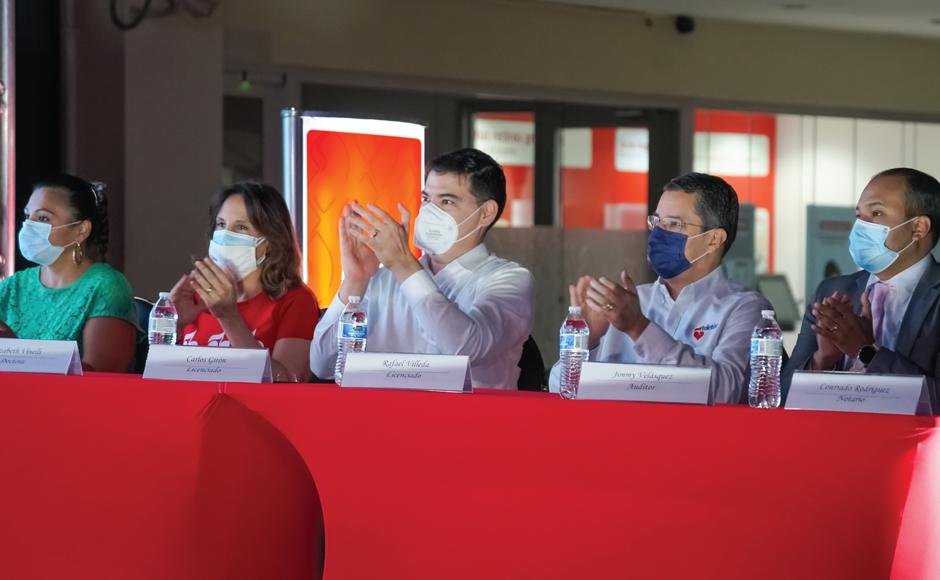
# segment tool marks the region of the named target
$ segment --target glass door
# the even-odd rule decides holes
[[[673,111],[665,112],[636,109],[579,108],[566,110],[555,132],[557,154],[555,169],[557,224],[565,228],[582,228],[613,230],[646,231],[646,216],[655,208],[663,184],[679,172],[678,147],[678,115]]]

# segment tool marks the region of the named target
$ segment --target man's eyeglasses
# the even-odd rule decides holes
[[[667,231],[684,233],[689,226],[700,227],[707,227],[703,224],[700,224],[685,222],[675,218],[661,218],[655,215],[650,215],[647,219],[648,229],[652,230],[659,227]]]

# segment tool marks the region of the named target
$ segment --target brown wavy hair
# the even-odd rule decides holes
[[[268,242],[266,257],[259,267],[261,274],[261,282],[266,294],[276,299],[291,289],[303,284],[301,273],[301,255],[290,213],[283,197],[277,189],[269,185],[252,182],[238,182],[222,190],[215,195],[210,203],[208,236],[210,240],[216,228],[217,216],[227,198],[233,195],[241,195],[244,200],[250,222]]]

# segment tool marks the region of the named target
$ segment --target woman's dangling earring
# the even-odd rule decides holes
[[[74,261],[76,265],[80,265],[84,258],[85,253],[82,247],[81,242],[77,242],[73,248],[72,256]]]

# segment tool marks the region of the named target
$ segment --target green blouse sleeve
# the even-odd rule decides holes
[[[119,318],[127,321],[140,331],[137,321],[133,299],[133,292],[126,278],[118,271],[109,267],[100,269],[93,283],[93,292],[86,315],[86,319],[97,317],[110,317]]]

